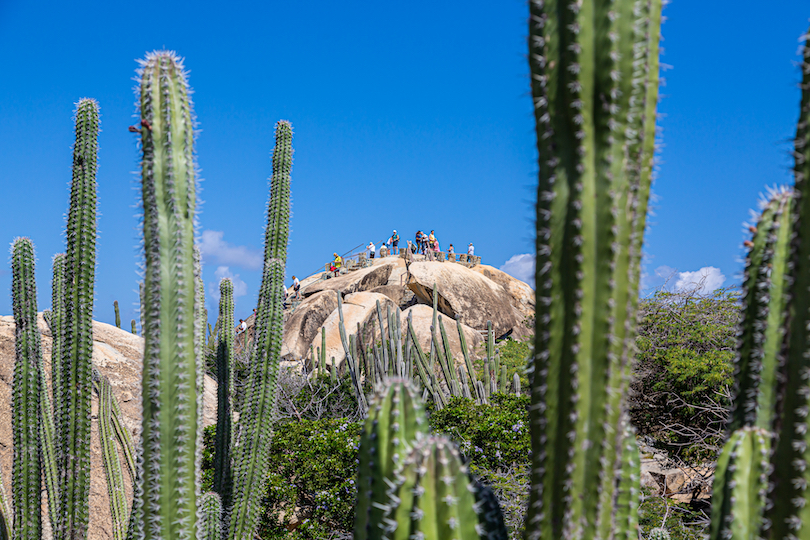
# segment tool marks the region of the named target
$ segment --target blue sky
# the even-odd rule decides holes
[[[386,238],[395,227],[405,239],[419,229],[435,229],[443,247],[473,242],[486,263],[526,276],[532,245],[535,145],[525,57],[526,9],[525,0],[450,2],[244,2],[223,7],[221,3],[140,2],[138,6],[88,0],[80,5],[0,0],[0,47],[5,62],[0,93],[0,241],[9,243],[17,236],[31,236],[37,248],[40,310],[50,305],[50,256],[64,249],[64,217],[68,204],[74,103],[83,96],[98,99],[101,109],[98,254],[95,318],[112,323],[114,299],[119,301],[125,326],[136,316],[139,230],[136,216],[138,155],[135,136],[127,131],[135,113],[133,83],[136,61],[148,51],[167,48],[186,58],[200,130],[196,149],[203,179],[201,227],[209,311],[217,310],[213,292],[220,276],[236,277],[236,316],[250,313],[257,294],[274,122],[283,118],[294,126],[293,213],[287,274],[303,277],[317,270],[335,252]],[[769,10],[752,1],[674,1],[665,11],[663,64],[669,64],[660,108],[663,145],[647,251],[647,286],[659,285],[657,274],[674,273],[674,282],[709,267],[712,281],[729,285],[739,280],[742,226],[766,185],[790,183],[788,150],[798,113],[797,39],[807,30],[810,7],[800,0],[783,0]],[[11,290],[8,264],[0,270],[0,289]],[[0,314],[11,314],[10,294],[0,295]]]

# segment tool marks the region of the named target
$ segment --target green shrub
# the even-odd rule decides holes
[[[707,517],[687,504],[674,502],[664,497],[658,496],[650,496],[648,489],[642,488],[642,500],[639,510],[639,516],[640,538],[648,538],[651,530],[663,526],[670,534],[671,540],[702,540],[704,536],[704,528]]]
[[[662,291],[640,303],[637,344],[638,352],[629,402],[631,418],[640,435],[648,435],[672,453],[685,460],[712,459],[721,445],[730,400],[736,339],[735,332],[739,314],[738,293],[732,290],[718,290],[713,295],[701,296],[691,292],[671,293]]]
[[[495,470],[508,469],[516,465],[528,465],[531,451],[528,410],[529,397],[524,395],[519,396],[498,393],[492,396],[490,405],[477,405],[471,400],[463,398],[453,398],[447,406],[441,410],[432,412],[429,418],[430,428],[436,432],[443,432],[457,442],[461,451],[468,460],[472,473],[479,474],[484,470]]]
[[[317,539],[326,538],[335,531],[351,533],[353,523],[353,510],[356,496],[355,475],[361,424],[340,419],[324,419],[315,421],[309,420],[287,422],[276,426],[271,448],[268,472],[268,491],[263,500],[264,510],[259,530],[260,537],[264,539],[288,538]],[[294,535],[287,531],[294,526]],[[297,508],[295,518],[292,511]]]

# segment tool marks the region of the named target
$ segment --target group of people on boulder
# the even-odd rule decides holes
[[[434,260],[436,253],[440,251],[439,242],[433,229],[428,236],[419,229],[415,236],[415,242],[411,244],[412,254],[420,253],[425,256],[427,260]],[[468,244],[467,255],[474,256],[474,248],[473,243]],[[448,245],[447,255],[456,254],[452,243]]]

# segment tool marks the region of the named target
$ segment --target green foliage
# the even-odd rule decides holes
[[[476,404],[473,400],[462,398],[452,398],[443,409],[432,412],[428,419],[429,425],[434,432],[447,434],[458,444],[461,451],[469,462],[471,472],[478,475],[487,470],[504,470],[516,465],[524,466],[529,464],[531,452],[528,406],[530,401],[528,396],[517,396],[509,394],[493,394],[490,399],[490,404]]]
[[[734,289],[725,289],[704,297],[691,292],[674,293],[661,291],[641,302],[637,342],[638,351],[632,388],[634,392],[629,402],[631,418],[640,435],[651,435],[670,451],[688,459],[712,457],[722,443],[726,414],[730,401],[736,340],[736,326],[739,316],[739,295]],[[689,425],[691,430],[672,429]]]
[[[702,513],[686,504],[674,502],[664,497],[654,496],[643,490],[642,502],[639,511],[640,538],[649,538],[652,531],[658,528],[665,528],[669,533],[671,540],[704,540],[704,529],[703,524],[705,517]]]
[[[508,338],[495,344],[499,354],[501,367],[507,366],[507,381],[510,386],[506,388],[499,388],[501,392],[511,392],[511,386],[514,374],[518,374],[522,389],[529,389],[528,378],[526,374],[526,367],[527,361],[531,353],[531,342]],[[478,379],[483,381],[483,369],[486,358],[477,358],[474,362]]]
[[[270,447],[270,458],[267,470],[268,487],[263,502],[262,522],[259,528],[259,534],[262,539],[281,538],[319,539],[328,537],[331,531],[351,532],[354,519],[354,509],[356,494],[356,472],[361,424],[340,419],[294,421],[278,425]],[[300,519],[293,535],[287,536],[287,528],[293,518],[292,512],[297,506]]]

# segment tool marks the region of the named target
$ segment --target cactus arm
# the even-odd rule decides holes
[[[719,457],[714,479],[711,521],[708,540],[761,538],[762,518],[766,500],[768,480],[768,460],[770,449],[770,436],[767,431],[754,427],[746,426],[734,432],[728,440]]]
[[[43,363],[41,361],[38,370],[41,391],[40,398],[40,422],[39,429],[42,452],[42,460],[43,478],[48,499],[48,513],[52,529],[56,527],[58,522],[58,470],[56,458],[54,416],[50,400],[45,372]]]
[[[17,238],[12,245],[12,295],[15,330],[15,358],[12,389],[12,425],[13,439],[12,494],[14,514],[14,540],[39,540],[41,535],[41,462],[39,429],[40,419],[40,395],[41,389],[39,369],[41,362],[41,340],[37,325],[37,315],[34,248],[30,238]]]
[[[242,437],[234,452],[234,480],[233,501],[228,536],[232,540],[250,540],[257,526],[273,422],[268,421],[275,413],[277,401],[277,379],[283,327],[282,298],[290,213],[290,175],[292,164],[292,127],[289,122],[279,121],[276,127],[276,144],[273,154],[273,172],[268,209],[268,221],[265,233],[264,268],[258,306],[255,344],[251,360],[251,370],[247,396],[240,419]]]
[[[53,398],[53,415],[56,440],[61,440],[63,414],[63,393],[57,389],[62,389],[61,379],[65,331],[65,253],[54,255],[52,262],[53,267],[52,290],[52,326],[51,375],[51,387]]]
[[[384,373],[390,373],[391,363],[392,359],[389,359],[388,346],[386,343],[386,338],[385,327],[381,307],[379,300],[376,300],[376,312],[377,312],[380,329],[381,346],[382,350],[383,367]]]
[[[145,262],[143,309],[144,313],[143,414],[142,428],[143,474],[143,502],[135,505],[142,507],[145,539],[174,538],[185,540],[197,537],[197,488],[200,479],[196,470],[199,415],[197,381],[196,287],[194,261],[194,224],[196,212],[196,183],[193,150],[193,120],[190,93],[181,59],[168,51],[147,54],[140,67],[140,99],[142,162],[143,226]]]
[[[91,378],[93,296],[95,265],[97,141],[99,132],[98,105],[94,100],[82,99],[76,107],[76,140],[73,153],[73,176],[67,224],[67,248],[65,260],[65,335],[62,354],[60,389],[53,389],[62,393],[60,432],[57,446],[60,475],[60,522],[54,535],[58,539],[85,538],[89,520],[90,424],[92,383]]]
[[[223,506],[220,495],[214,492],[208,492],[203,495],[200,500],[201,512],[200,535],[199,540],[221,540],[222,534],[222,524],[221,519]]]
[[[475,395],[477,400],[481,400],[483,396],[478,395],[477,385],[474,384],[477,379],[477,377],[474,366],[469,355],[465,338],[461,322],[457,319],[456,321],[462,353],[463,354],[468,375],[473,387],[473,392]]]
[[[234,323],[233,284],[230,279],[225,278],[220,283],[219,319],[220,327],[216,353],[218,405],[215,441],[214,471],[213,490],[220,495],[222,505],[227,509],[230,505],[230,501],[232,481],[232,466],[231,457],[234,438],[234,427],[232,421],[233,401],[234,363]]]
[[[103,466],[105,473],[110,505],[110,512],[112,524],[112,535],[114,540],[125,540],[128,523],[129,512],[127,506],[127,499],[125,491],[123,473],[117,448],[115,443],[116,437],[112,419],[112,402],[114,398],[109,380],[101,375],[98,382],[99,406],[98,420],[99,424],[99,437],[101,445]]]
[[[766,516],[771,523],[770,537],[783,538],[795,534],[795,529],[808,521],[810,512],[804,491],[810,473],[807,466],[807,412],[810,405],[806,379],[810,369],[810,359],[806,354],[810,340],[810,268],[810,242],[807,237],[808,225],[810,221],[810,38],[806,38],[803,49],[800,113],[794,144],[795,207],[793,213],[794,226],[796,233],[792,243],[791,261],[793,277],[792,281],[786,356],[783,363],[781,376],[785,384],[779,399],[782,416],[776,428],[780,431],[772,459],[773,469],[771,479],[773,486],[769,498],[772,504]]]
[[[413,387],[406,380],[395,378],[386,381],[385,385],[375,397],[370,406],[361,437],[358,461],[358,493],[355,513],[354,540],[380,540],[383,534],[384,503],[387,499],[386,492],[393,480],[396,466],[403,461],[414,443],[427,433],[427,425],[421,403]]]

